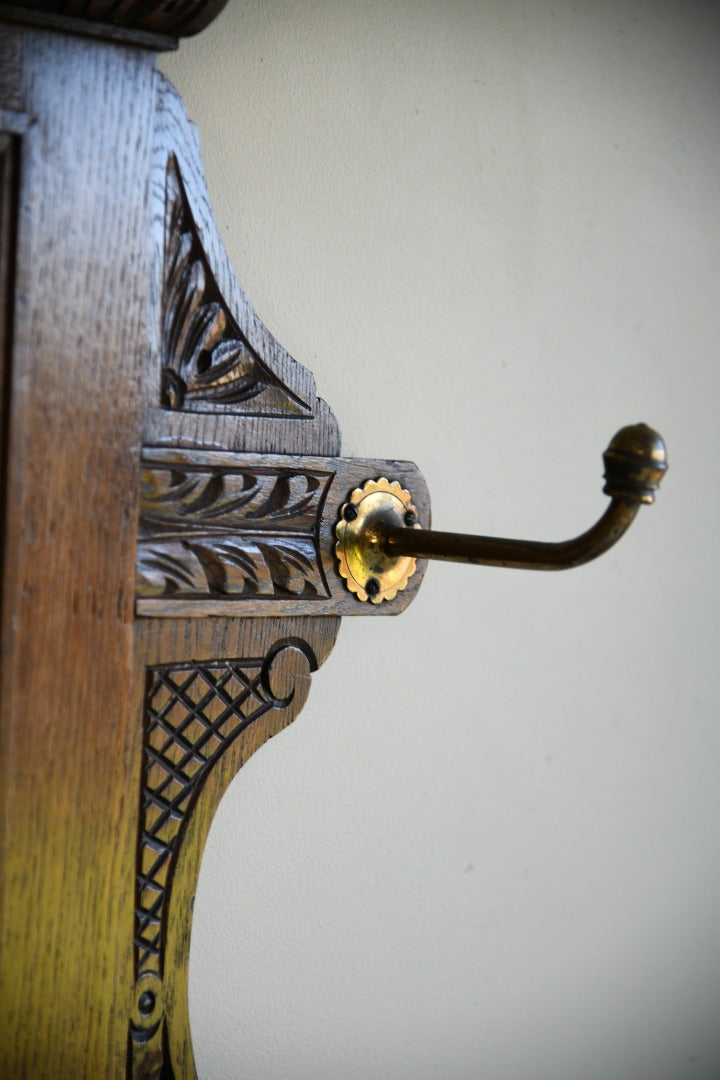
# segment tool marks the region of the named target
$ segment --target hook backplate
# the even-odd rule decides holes
[[[418,516],[411,494],[396,481],[389,481],[384,477],[377,480],[369,480],[360,488],[356,488],[341,509],[339,522],[336,527],[336,551],[340,574],[346,579],[348,587],[361,600],[376,604],[394,599],[406,586],[416,569],[416,558],[403,555],[389,555],[384,549],[384,541],[389,530],[398,528],[419,529]]]

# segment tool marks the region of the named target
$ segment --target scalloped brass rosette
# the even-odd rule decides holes
[[[384,542],[389,530],[398,528],[419,529],[417,510],[412,503],[412,497],[398,482],[380,478],[368,481],[360,488],[356,488],[341,509],[339,522],[336,527],[336,552],[340,572],[350,590],[362,601],[369,601],[375,604],[391,600],[404,589],[416,569],[416,558],[403,555],[388,555],[384,549]]]

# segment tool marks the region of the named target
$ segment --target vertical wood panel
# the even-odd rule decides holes
[[[17,106],[36,118],[22,145],[9,440],[8,523],[3,574],[2,657],[2,715],[5,803],[3,845],[5,918],[2,932],[3,1024],[0,1058],[12,1076],[121,1076],[125,1065],[133,892],[134,794],[138,749],[137,719],[131,711],[134,540],[137,514],[141,367],[146,349],[148,312],[147,183],[155,76],[152,54],[25,30],[20,84],[12,88]]]

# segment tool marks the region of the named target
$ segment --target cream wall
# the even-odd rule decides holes
[[[437,527],[553,539],[584,529],[602,509],[600,453],[617,427],[643,418],[664,432],[672,467],[658,500],[615,551],[592,566],[560,576],[434,565],[413,607],[399,619],[348,620],[298,722],[251,759],[221,804],[206,851],[195,909],[191,963],[191,1015],[200,1080],[345,1080],[488,1077],[494,1080],[716,1080],[720,1072],[720,720],[718,621],[720,246],[720,16],[714,3],[407,0],[234,0],[208,31],[161,61],[200,127],[211,199],[237,274],[269,328],[313,373],[343,426],[345,454],[415,459],[429,481]]]

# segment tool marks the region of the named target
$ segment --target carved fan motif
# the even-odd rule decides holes
[[[165,259],[163,302],[161,401],[166,408],[193,411],[235,412],[245,415],[311,417],[311,408],[281,382],[252,348],[223,300],[203,250],[185,193],[176,159],[172,156],[168,162],[166,190]]]

